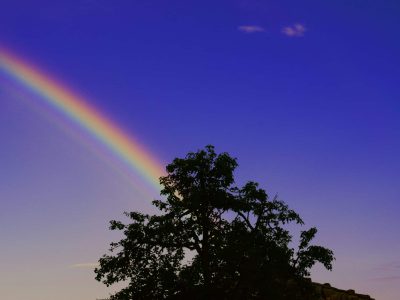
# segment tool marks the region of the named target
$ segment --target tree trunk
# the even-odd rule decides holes
[[[202,173],[200,178],[201,196],[201,207],[202,229],[202,233],[203,237],[202,244],[202,264],[204,280],[204,284],[207,292],[209,288],[211,281],[210,267],[209,254],[209,230],[208,207],[208,202],[207,195],[204,182],[203,174]]]

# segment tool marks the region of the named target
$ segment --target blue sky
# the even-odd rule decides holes
[[[323,1],[270,1],[266,0],[196,1],[10,1],[4,0],[0,10],[0,44],[38,66],[76,91],[144,144],[164,163],[207,144],[214,144],[218,151],[227,151],[239,159],[238,181],[256,180],[272,194],[277,193],[302,215],[308,225],[320,228],[318,241],[334,250],[337,258],[332,273],[316,268],[313,277],[316,281],[327,281],[340,288],[352,288],[383,300],[395,300],[399,293],[400,269],[400,243],[398,236],[400,149],[399,59],[400,4],[396,1],[349,0]],[[20,88],[20,94],[11,93],[8,79],[0,75],[0,136],[3,144],[0,150],[0,200],[3,208],[0,214],[0,234],[6,246],[0,250],[0,262],[11,276],[1,276],[3,296],[9,300],[32,299],[51,300],[62,291],[64,299],[85,299],[106,296],[108,291],[94,281],[91,269],[69,267],[74,264],[95,262],[115,237],[107,232],[107,220],[119,217],[124,210],[150,210],[148,203],[109,162],[103,160],[72,133],[44,113],[35,96]],[[69,285],[77,286],[72,292]]]

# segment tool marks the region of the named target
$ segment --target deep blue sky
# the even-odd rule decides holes
[[[320,242],[335,250],[337,258],[334,271],[330,273],[316,271],[315,280],[329,281],[340,288],[354,288],[383,300],[395,300],[399,293],[400,271],[400,242],[398,238],[399,221],[400,125],[400,2],[391,0],[279,1],[244,0],[218,1],[124,1],[120,0],[34,1],[3,0],[0,7],[0,46],[6,47],[65,83],[109,116],[144,144],[163,162],[209,144],[215,144],[218,151],[227,151],[239,159],[239,181],[251,179],[258,181],[272,193],[278,192],[285,201],[303,215],[307,225],[320,227]],[[0,96],[2,127],[0,131],[1,141],[11,141],[0,150],[3,176],[14,174],[13,185],[25,180],[19,170],[23,168],[11,159],[14,153],[32,153],[32,149],[55,147],[62,141],[73,144],[59,128],[48,129],[54,124],[4,91],[0,83]],[[87,161],[91,174],[100,168],[106,168],[100,160],[84,158],[90,154],[78,144],[63,152],[47,150],[37,161],[38,165],[60,161]],[[14,195],[10,186],[8,192],[1,195],[1,203],[15,214],[19,208],[7,196]],[[137,209],[128,199],[117,204],[119,211]],[[287,35],[288,29],[295,30],[296,24],[300,24],[304,34]],[[38,215],[29,215],[27,225],[44,212],[38,208]],[[93,229],[99,236],[106,232],[105,226]],[[255,32],[240,31],[240,26],[250,26]],[[128,189],[117,196],[121,199],[129,195]],[[89,283],[93,276],[89,271],[84,279]],[[110,236],[98,243],[108,244]],[[62,230],[69,231],[66,219]],[[73,210],[73,204],[62,209]],[[97,254],[86,259],[97,260]]]

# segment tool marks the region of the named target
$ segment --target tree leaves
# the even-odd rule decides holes
[[[207,146],[203,150],[188,153],[185,158],[176,158],[166,168],[168,175],[160,178],[164,200],[154,200],[153,204],[160,210],[161,215],[148,215],[137,212],[124,213],[131,220],[127,224],[117,221],[110,221],[110,229],[122,231],[124,238],[115,243],[111,243],[110,253],[99,259],[100,266],[95,271],[97,280],[102,282],[108,286],[121,281],[127,283],[127,287],[113,295],[111,299],[202,299],[209,298],[228,299],[304,299],[306,291],[304,277],[309,275],[309,270],[316,262],[320,262],[328,269],[332,269],[333,254],[331,250],[310,244],[316,233],[316,229],[312,228],[301,233],[299,246],[296,251],[288,246],[293,238],[285,226],[289,223],[303,225],[303,219],[276,196],[270,200],[269,195],[254,182],[250,181],[240,188],[236,186],[233,175],[238,161],[226,153],[216,154],[213,146]],[[297,283],[288,289],[288,282]]]

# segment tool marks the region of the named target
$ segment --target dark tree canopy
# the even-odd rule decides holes
[[[110,229],[123,231],[124,238],[118,242],[111,244],[110,254],[104,255],[99,261],[100,265],[95,271],[97,280],[109,286],[117,282],[124,282],[128,285],[110,298],[119,300],[144,299],[288,299],[313,299],[309,283],[306,279],[312,266],[317,262],[322,263],[328,270],[332,269],[333,254],[331,250],[310,243],[317,231],[315,227],[301,232],[297,249],[291,248],[292,237],[286,225],[290,223],[304,225],[299,215],[276,197],[272,198],[254,182],[248,182],[242,187],[236,187],[234,179],[234,172],[238,162],[227,153],[216,154],[213,146],[208,146],[203,150],[189,154],[183,159],[177,158],[167,166],[167,176],[159,178],[163,188],[161,192],[164,200],[156,200],[152,202],[161,212],[157,215],[149,215],[136,212],[125,213],[130,219],[130,224],[125,224],[119,221],[111,221]]]

